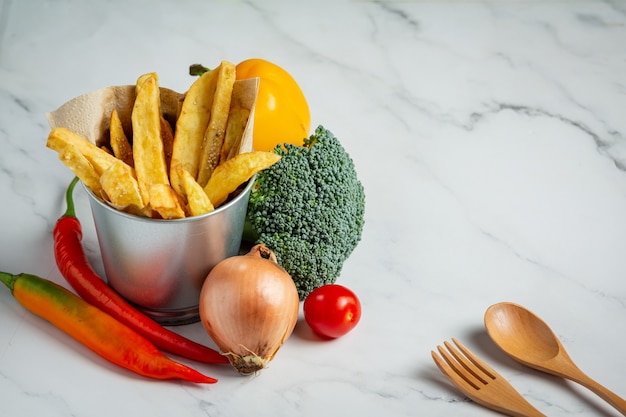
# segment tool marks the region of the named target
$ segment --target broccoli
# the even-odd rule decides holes
[[[250,196],[247,213],[244,240],[254,243],[263,243],[274,252],[280,265],[290,274],[296,285],[301,300],[319,286],[336,282],[341,272],[343,264],[360,241],[364,222],[365,195],[363,186],[357,177],[353,161],[336,137],[320,125],[312,136],[306,138],[302,147],[287,143],[277,146],[273,151],[282,156],[280,161],[257,174]]]

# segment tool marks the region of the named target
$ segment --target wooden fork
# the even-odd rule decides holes
[[[474,401],[479,404],[507,415],[518,417],[547,417],[531,405],[513,386],[494,370],[478,358],[457,340],[453,338],[452,340],[458,349],[448,342],[443,342],[448,351],[441,346],[437,347],[440,357],[436,352],[430,351],[437,366],[461,392]]]

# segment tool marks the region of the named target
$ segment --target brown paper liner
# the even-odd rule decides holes
[[[125,86],[110,86],[90,92],[72,99],[62,105],[56,110],[46,113],[47,120],[51,128],[63,127],[71,130],[94,144],[101,144],[105,140],[109,130],[111,111],[116,108],[125,130],[129,136],[132,131],[131,124],[131,114],[135,99],[135,86],[130,84]],[[244,80],[238,80],[234,84],[231,106],[236,104],[250,110],[250,116],[237,154],[252,151],[252,140],[254,113],[254,107],[257,95],[259,82],[258,77]],[[161,87],[161,110],[165,118],[174,126],[185,94]]]

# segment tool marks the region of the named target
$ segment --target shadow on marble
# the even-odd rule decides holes
[[[491,339],[485,330],[476,329],[467,335],[467,338],[471,344],[478,347],[475,353],[496,370],[507,369],[508,373],[514,372],[520,374],[527,374],[533,378],[549,384],[562,391],[566,391],[567,394],[577,398],[594,412],[601,416],[610,417],[616,415],[614,410],[591,392],[585,388],[571,381],[524,366],[511,358],[498,347]]]

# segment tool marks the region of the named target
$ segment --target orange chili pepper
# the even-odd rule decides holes
[[[105,359],[113,363],[143,376],[158,379],[179,379],[196,383],[216,383],[216,379],[206,376],[191,368],[170,359],[146,339],[108,314],[93,306],[63,287],[51,281],[29,274],[15,275],[0,271],[0,279],[11,291],[16,300],[28,310],[46,320]]]
[[[173,331],[162,326],[139,311],[114,290],[93,270],[86,256],[81,243],[82,235],[82,226],[75,214],[74,202],[72,196],[74,188],[79,178],[75,177],[70,184],[66,193],[67,209],[64,215],[58,219],[53,232],[54,236],[54,252],[59,270],[69,284],[84,300],[109,314],[147,339],[158,348],[183,357],[207,363],[216,363],[229,364],[228,359],[215,350],[187,338]]]

